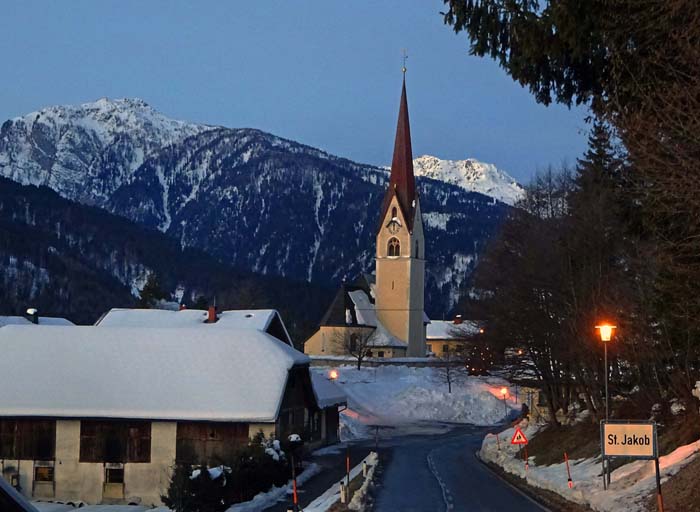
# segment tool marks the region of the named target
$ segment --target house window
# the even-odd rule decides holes
[[[39,460],[52,460],[55,455],[55,421],[49,420],[22,420],[2,419],[0,423],[0,459]]]
[[[124,467],[115,468],[107,467],[105,470],[105,483],[110,484],[124,484]]]
[[[151,440],[151,422],[101,421],[94,421],[86,420],[81,422],[80,443],[80,462],[95,462],[112,463],[135,462],[150,462]]]
[[[34,482],[54,482],[54,468],[47,466],[38,466],[34,468]]]
[[[428,352],[432,352],[432,346],[431,344],[427,344],[426,347],[428,351]]]
[[[449,351],[449,345],[445,344],[444,346],[443,344],[443,351],[444,353],[448,353]]]
[[[394,237],[395,238],[391,238],[388,242],[388,256],[391,257],[396,257],[400,256],[400,243],[398,239]]]
[[[207,464],[212,463],[216,464],[231,460],[233,452],[240,446],[248,442],[249,430],[247,424],[239,423],[204,422],[178,422],[177,426],[176,455],[176,461],[180,463]],[[290,414],[289,421],[293,420]]]
[[[378,351],[378,356],[379,358],[383,358],[384,356],[384,351]]]
[[[350,335],[349,347],[349,351],[352,353],[357,351],[358,341],[358,334],[354,333]]]

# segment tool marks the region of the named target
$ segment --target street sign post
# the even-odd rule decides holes
[[[527,451],[527,447],[528,441],[525,435],[520,428],[521,427],[517,427],[511,440],[511,444],[516,445],[521,445],[521,452],[524,446],[524,452],[525,470],[527,471],[529,467],[528,460]]]
[[[655,464],[657,489],[657,502],[659,511],[663,512],[663,502],[661,490],[656,423],[651,421],[605,421],[601,422],[601,449],[604,471],[603,478],[604,488],[606,488],[606,481],[605,468],[609,466],[605,464],[605,460],[615,457],[625,457],[633,459],[654,460]]]
[[[527,438],[519,427],[516,427],[516,429],[512,438],[511,443],[511,444],[518,445],[526,445],[528,442]]]

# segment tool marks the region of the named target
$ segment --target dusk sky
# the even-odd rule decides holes
[[[390,162],[401,84],[401,49],[408,48],[407,88],[412,128],[414,156],[429,154],[448,159],[474,158],[497,165],[520,181],[526,181],[536,169],[573,161],[584,151],[586,138],[585,110],[540,105],[491,60],[468,56],[468,39],[444,25],[439,11],[445,7],[440,0],[246,2],[86,1],[62,2],[5,2],[0,22],[1,80],[0,121],[51,105],[81,103],[104,97],[139,97],[170,117],[210,124],[261,129],[361,162],[381,165]]]

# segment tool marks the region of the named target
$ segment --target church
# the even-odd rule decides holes
[[[424,311],[425,242],[419,197],[414,176],[409,117],[404,76],[389,184],[381,206],[376,237],[376,267],[374,275],[364,274],[351,283],[343,283],[323,318],[317,331],[306,341],[304,349],[307,354],[321,356],[356,355],[356,351],[365,348],[367,357],[426,357],[426,325],[430,322]]]

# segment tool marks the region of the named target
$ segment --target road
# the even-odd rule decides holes
[[[375,510],[379,512],[439,512],[444,511],[467,512],[500,512],[504,511],[525,512],[540,512],[544,509],[503,482],[479,462],[474,455],[487,431],[478,427],[459,427],[446,434],[400,436],[380,443],[390,449],[390,461],[385,469],[378,489]]]

